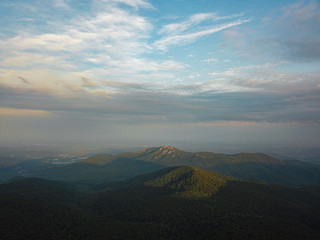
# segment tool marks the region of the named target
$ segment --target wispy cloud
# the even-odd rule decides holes
[[[166,25],[162,28],[160,29],[158,33],[161,34],[177,34],[184,31],[189,29],[189,28],[197,25],[204,21],[209,19],[213,20],[217,18],[217,14],[215,13],[201,13],[190,16],[186,21],[179,23],[174,23]]]
[[[132,7],[136,9],[141,8],[153,8],[152,3],[151,5],[148,1],[142,0],[101,0],[102,2],[109,3],[117,4],[120,3],[125,4]]]
[[[320,75],[318,72],[312,73],[294,73],[276,70],[275,67],[289,64],[289,62],[283,61],[284,62],[272,63],[268,63],[260,65],[249,65],[240,67],[230,68],[221,72],[214,72],[210,73],[213,83],[224,83],[230,90],[238,87],[245,88],[249,91],[283,94],[295,94],[305,92],[312,92],[317,89],[319,89],[320,79]]]
[[[154,45],[157,49],[165,51],[167,50],[169,46],[179,45],[183,45],[191,43],[195,41],[199,38],[208,35],[239,25],[252,21],[252,18],[244,19],[240,18],[234,21],[216,25],[206,25],[204,30],[194,29],[193,27],[198,25],[205,20],[211,19],[215,20],[219,17],[215,17],[216,15],[212,13],[208,14],[199,14],[191,16],[187,21],[181,23],[177,23],[168,25],[161,29],[159,33],[166,34],[163,38],[155,42]],[[204,27],[202,26],[200,29]]]
[[[214,58],[210,58],[202,60],[207,63],[218,62],[218,59]]]

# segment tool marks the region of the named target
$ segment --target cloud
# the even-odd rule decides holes
[[[238,49],[245,46],[246,42],[246,35],[244,32],[240,32],[238,29],[235,29],[231,30],[227,30],[223,31],[224,42],[220,45],[223,46],[227,46]]]
[[[239,14],[234,14],[227,16],[219,16],[217,15],[219,14],[211,12],[213,13],[199,13],[192,15],[186,20],[179,23],[174,23],[163,26],[158,32],[160,34],[172,34],[176,35],[189,29],[196,26],[205,21],[216,22],[221,20],[225,20],[229,19],[238,18],[243,16],[243,13]]]
[[[189,17],[189,19],[183,22],[179,23],[175,23],[166,25],[160,29],[158,33],[161,34],[177,34],[181,32],[183,32],[191,27],[195,26],[206,20],[210,19],[214,20],[215,19],[217,14],[215,13],[198,13],[200,14],[196,14]]]
[[[187,66],[174,60],[152,60],[145,55],[153,48],[148,44],[153,26],[146,18],[131,10],[139,7],[149,8],[153,6],[146,1],[140,0],[130,0],[116,1],[95,1],[104,5],[83,14],[61,20],[57,19],[37,28],[34,23],[30,29],[16,29],[15,34],[6,36],[0,40],[1,53],[0,60],[1,66],[5,68],[0,74],[6,86],[17,87],[21,82],[17,76],[27,79],[36,90],[60,94],[74,93],[75,91],[90,91],[79,79],[83,76],[96,82],[99,86],[95,89],[90,87],[91,92],[96,92],[100,86],[99,81],[105,80],[143,82],[164,78],[168,80],[174,79],[174,72],[184,71]],[[54,11],[48,14],[48,19],[53,18],[56,12]],[[119,8],[124,4],[133,8]],[[71,2],[68,7],[72,8]],[[59,1],[54,3],[63,3]]]
[[[57,70],[43,69],[19,70],[14,70],[0,69],[0,86],[12,89],[17,89],[17,91],[29,91],[33,92],[44,93],[48,95],[59,96],[68,96],[80,94],[87,90],[81,88],[82,84],[81,77],[78,73],[71,73],[65,74],[65,72]]]
[[[55,2],[55,6],[61,8],[69,8],[69,5],[64,1],[66,0],[54,0]]]
[[[219,60],[215,58],[210,58],[202,60],[207,63],[218,62]]]
[[[320,101],[320,74],[293,74],[276,71],[256,66],[247,66],[242,68],[229,70],[227,81],[223,76],[223,71],[218,75],[213,75],[211,81],[188,84],[147,84],[128,82],[109,81],[105,80],[98,83],[84,76],[78,78],[78,82],[74,82],[73,85],[62,86],[62,91],[70,94],[50,95],[45,90],[35,91],[34,86],[22,88],[0,86],[0,101],[3,108],[16,109],[40,109],[64,118],[68,116],[91,119],[104,119],[110,123],[137,124],[148,123],[152,124],[161,123],[173,124],[178,123],[201,123],[219,121],[273,122],[277,123],[288,122],[310,122],[317,123],[320,116],[320,109],[317,103]],[[98,94],[102,89],[106,90],[104,94]],[[73,94],[68,93],[73,90]]]
[[[251,91],[262,92],[270,92],[282,94],[299,92],[305,90],[311,91],[312,89],[316,89],[318,84],[320,83],[320,72],[310,73],[293,73],[277,70],[276,71],[275,67],[280,66],[284,66],[291,63],[289,62],[284,61],[276,63],[267,63],[260,65],[250,65],[239,67],[230,68],[224,71],[220,72],[213,72],[209,74],[212,76],[214,82],[219,83],[224,83],[228,86],[231,91],[235,87],[244,87]]]
[[[30,82],[26,79],[20,76],[16,77],[21,80],[22,80],[22,82],[26,84],[30,84]]]
[[[148,1],[142,0],[100,0],[103,2],[107,3],[118,4],[120,3],[125,4],[136,9],[140,8],[149,8],[153,9],[154,7]]]
[[[75,69],[75,65],[70,62],[62,56],[51,56],[48,54],[35,53],[21,52],[13,52],[10,56],[6,57],[2,60],[1,65],[10,69],[14,68],[17,69],[26,69],[31,67],[44,68],[49,67],[52,69],[62,69],[66,70]]]
[[[320,52],[319,48],[320,40],[320,4],[316,1],[307,1],[289,5],[281,9],[282,13],[281,17],[276,20],[279,25],[279,27],[283,30],[283,34],[279,36],[282,46],[285,46],[285,54],[290,57],[296,60],[303,60],[312,61],[320,59]]]
[[[4,108],[0,107],[0,116],[9,116],[20,117],[24,116],[37,117],[50,117],[51,115],[52,114],[48,111],[32,109],[26,109],[8,108]]]
[[[52,114],[57,118],[65,119],[69,117],[90,120],[99,118],[104,122],[117,124],[146,123],[154,124],[161,123],[169,124],[173,123],[194,124],[218,121],[265,122],[318,121],[320,112],[316,103],[320,101],[318,72],[310,73],[293,73],[275,70],[288,63],[286,61],[272,62],[259,65],[249,65],[212,72],[206,81],[205,72],[192,71],[192,66],[171,58],[159,57],[157,61],[151,57],[174,46],[179,46],[195,42],[202,37],[221,31],[229,38],[236,38],[243,35],[239,29],[232,28],[249,22],[253,19],[245,18],[242,13],[222,17],[215,13],[201,13],[192,15],[185,20],[164,26],[157,33],[156,28],[148,18],[140,15],[138,9],[151,7],[150,3],[140,0],[132,1],[126,0],[120,1],[110,0],[108,1],[94,1],[99,7],[84,11],[77,15],[68,15],[62,20],[51,21],[57,16],[52,13],[45,24],[31,28],[14,29],[0,40],[1,53],[0,58],[0,92],[1,114],[7,116]],[[303,9],[304,4],[300,5],[289,11],[281,21],[315,22],[316,15],[310,8]],[[296,42],[289,43],[291,55],[294,51],[292,46],[297,45],[296,49],[307,49]],[[216,62],[217,59],[204,56],[198,62]],[[315,58],[318,53],[310,50],[304,54]],[[198,61],[197,56],[186,53],[190,61]],[[68,11],[72,11],[72,3],[70,2]],[[304,14],[298,14],[298,9],[302,9]],[[296,55],[303,56],[302,52],[297,51]],[[316,39],[313,35],[312,42]],[[306,13],[307,19],[303,18]]]
[[[289,22],[293,20],[297,23],[303,24],[304,22],[309,20],[313,20],[320,17],[319,8],[319,2],[315,1],[304,1],[300,2],[299,2],[291,4],[287,6],[285,6],[281,9],[282,13],[282,15],[280,21],[286,20],[290,21]]]
[[[88,88],[97,88],[98,86],[98,84],[90,79],[82,76],[81,78],[82,84],[83,87]]]
[[[309,0],[290,4],[274,11],[264,19],[264,24],[257,29],[256,30],[257,35],[253,40],[247,51],[256,56],[262,55],[265,57],[270,57],[289,60],[297,62],[318,62],[320,58],[320,52],[319,48],[320,40],[320,5],[317,1]],[[265,29],[262,33],[260,29]]]
[[[238,19],[234,21],[222,24],[211,26],[206,26],[206,30],[192,30],[188,29],[192,26],[198,25],[200,23],[204,20],[213,16],[206,14],[203,15],[199,14],[192,17],[186,22],[179,24],[173,24],[165,26],[159,33],[170,33],[170,34],[155,42],[154,45],[157,49],[165,51],[167,50],[169,46],[178,45],[182,45],[189,44],[195,41],[199,38],[208,35],[239,25],[252,21],[252,18],[248,19]],[[189,32],[183,33],[187,30],[191,30]]]

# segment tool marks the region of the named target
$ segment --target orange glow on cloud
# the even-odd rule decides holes
[[[24,116],[41,117],[49,117],[53,114],[51,112],[43,110],[26,109],[10,108],[0,108],[0,117],[1,115],[4,116]]]

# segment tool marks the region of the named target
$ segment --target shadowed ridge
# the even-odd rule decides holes
[[[30,178],[15,178],[11,180],[4,184],[0,185],[0,194],[15,194],[24,196],[33,199],[41,200],[47,202],[65,202],[70,201],[73,199],[75,192],[72,185],[68,184],[64,182],[48,180],[34,177]]]
[[[270,163],[281,164],[285,161],[281,160],[280,160],[269,155],[262,153],[240,153],[238,154],[232,155],[232,163],[244,162],[248,162],[265,163]]]
[[[109,163],[117,159],[117,155],[109,154],[100,154],[88,158],[82,161],[82,162],[94,164],[100,165],[104,165]]]

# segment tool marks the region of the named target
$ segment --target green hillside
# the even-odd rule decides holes
[[[172,196],[180,197],[195,198],[202,198],[212,196],[221,186],[225,185],[227,181],[234,180],[234,178],[226,176],[221,175],[210,171],[198,169],[193,167],[187,166],[183,166],[179,167],[171,167],[167,168],[148,174],[141,175],[131,179],[118,182],[108,183],[98,185],[95,189],[118,189],[128,187],[141,185],[146,187],[151,188],[165,189],[170,192],[174,192]]]

